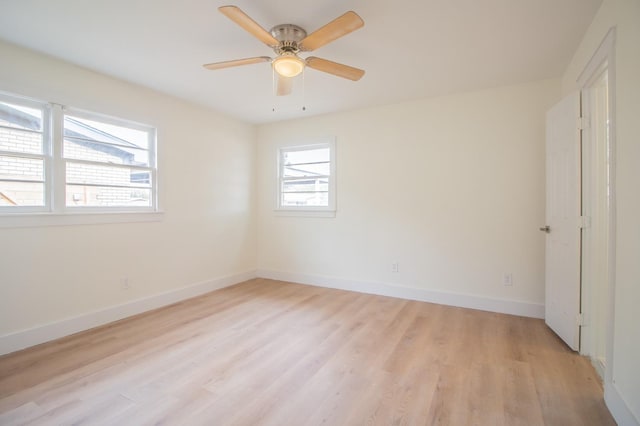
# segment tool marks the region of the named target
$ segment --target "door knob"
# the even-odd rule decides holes
[[[550,233],[550,226],[546,225],[548,226],[546,226],[539,228],[541,232],[542,231],[546,233]]]

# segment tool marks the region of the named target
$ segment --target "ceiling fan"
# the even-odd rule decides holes
[[[298,75],[307,67],[355,81],[359,80],[364,75],[365,71],[360,69],[313,56],[304,59],[298,56],[298,52],[310,52],[358,29],[364,26],[364,22],[354,11],[349,11],[308,35],[304,29],[296,25],[290,24],[284,24],[276,25],[268,32],[236,6],[221,6],[219,11],[252,35],[273,49],[277,56],[274,58],[263,56],[212,63],[203,65],[206,69],[213,70],[265,62],[270,62],[278,78],[276,92],[278,96],[287,95],[291,93],[294,77]]]

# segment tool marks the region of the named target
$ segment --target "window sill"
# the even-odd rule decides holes
[[[277,216],[286,217],[313,217],[332,218],[336,217],[336,210],[322,210],[300,209],[276,209],[273,213]]]
[[[0,228],[40,227],[47,226],[63,226],[84,225],[105,224],[126,223],[149,222],[158,222],[162,220],[164,212],[110,212],[90,213],[84,212],[82,213],[36,213],[14,214],[0,215]]]

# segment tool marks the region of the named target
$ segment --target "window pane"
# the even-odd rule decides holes
[[[68,184],[66,187],[66,205],[69,207],[78,206],[109,207],[113,206],[128,207],[150,207],[152,204],[151,193],[151,189],[139,188],[128,188],[108,187],[77,185]]]
[[[64,157],[69,158],[120,164],[127,164],[145,166],[149,166],[149,132],[121,126],[109,124],[67,115],[64,120]]]
[[[325,162],[330,162],[330,151],[328,147],[323,147],[325,148],[309,149],[294,151],[287,151],[283,152],[283,165],[289,165],[312,163]]]
[[[281,205],[289,207],[295,206],[300,207],[320,207],[320,206],[324,207],[328,206],[328,192],[323,192],[321,193],[282,193],[282,198]]]
[[[282,185],[282,192],[309,192],[328,191],[329,187],[327,180],[313,179],[315,180],[284,181]]]
[[[66,179],[68,184],[84,184],[114,186],[138,186],[151,187],[150,172],[122,167],[106,166],[91,164],[67,162],[66,173]]]
[[[332,168],[332,143],[323,144],[304,146],[281,148],[280,153],[279,177],[280,181],[279,194],[279,207],[330,207],[330,193],[333,187],[331,174]]]
[[[0,178],[0,206],[44,206],[44,183],[30,182],[25,182],[5,181]]]
[[[315,163],[300,165],[285,165],[283,168],[283,177],[293,177],[312,176],[316,176],[321,175],[328,176],[330,173],[330,163],[326,162],[321,163]]]
[[[43,125],[44,107],[23,106],[17,98],[14,103],[0,100],[0,151],[16,153],[16,155],[0,155],[0,207],[24,207],[45,206],[44,159],[40,157],[44,152]],[[36,155],[37,159],[19,155],[28,154]]]
[[[0,156],[0,179],[11,181],[31,181],[40,182],[44,181],[44,164],[42,159],[37,159],[20,157],[6,156]]]
[[[43,112],[41,109],[33,108],[0,101],[0,126],[5,127],[9,127],[17,129],[28,130],[39,132],[42,132]]]
[[[75,115],[71,113],[64,116],[64,133],[63,156],[70,161],[66,161],[66,207],[153,207],[154,203],[153,188],[155,184],[152,180],[152,162],[154,146],[151,139],[153,133],[152,129],[118,120],[100,117],[84,118],[83,114]]]

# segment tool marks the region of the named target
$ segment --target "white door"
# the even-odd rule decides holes
[[[581,193],[580,180],[580,132],[578,124],[580,113],[580,94],[576,93],[562,100],[547,113],[546,152],[546,229],[546,233],[545,308],[545,321],[552,330],[574,350],[579,350],[580,274]]]

